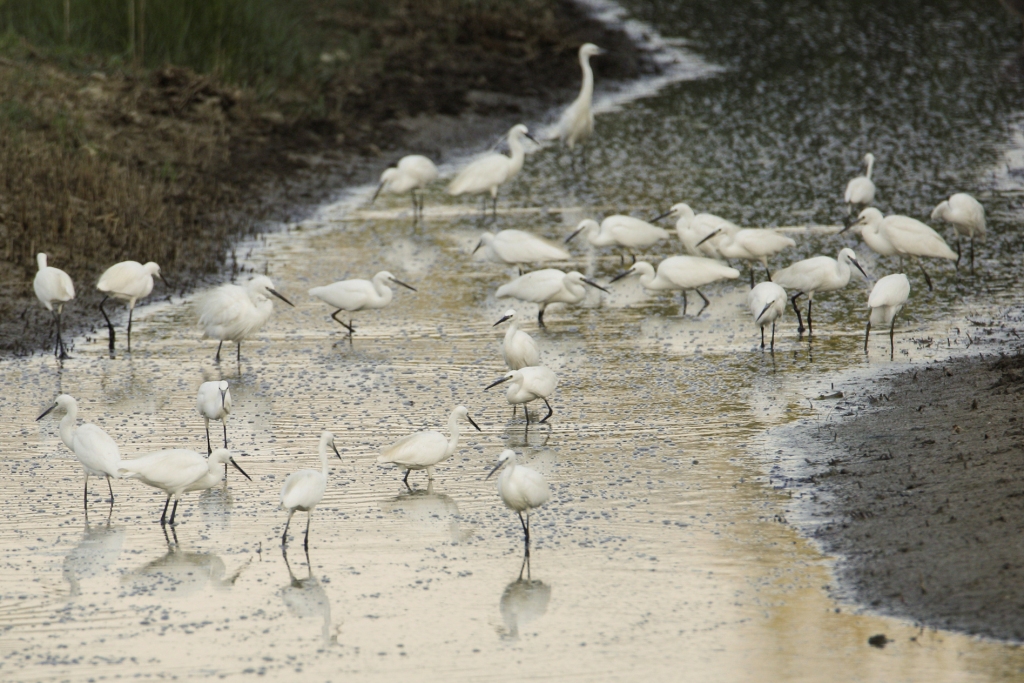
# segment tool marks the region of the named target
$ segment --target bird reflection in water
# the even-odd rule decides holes
[[[84,532],[80,541],[64,558],[62,573],[63,577],[69,584],[71,596],[81,595],[80,582],[84,579],[93,578],[106,574],[111,566],[116,562],[121,552],[125,536],[124,528],[111,527],[112,503],[105,522],[93,526],[89,524],[88,515],[86,513]]]
[[[456,543],[467,541],[474,533],[473,528],[465,529],[460,526],[460,513],[457,503],[448,495],[435,492],[433,481],[428,481],[427,488],[404,492],[395,497],[382,502],[381,507],[382,511],[399,516],[420,526],[435,529],[439,527],[444,529],[451,542]]]
[[[248,562],[231,574],[227,574],[226,565],[220,557],[211,553],[186,552],[180,548],[175,529],[170,528],[170,536],[165,528],[164,533],[168,548],[166,554],[145,564],[124,576],[122,582],[141,592],[153,592],[162,591],[179,596],[187,596],[202,590],[209,584],[219,589],[228,589],[233,586]]]
[[[500,599],[499,608],[506,631],[500,631],[503,637],[515,639],[519,637],[521,629],[545,614],[551,597],[551,586],[539,580],[531,580],[529,569],[529,556],[524,556],[520,571],[519,577],[505,587]],[[523,578],[524,569],[528,578]]]
[[[340,622],[332,634],[332,625],[330,601],[323,587],[317,578],[312,575],[308,551],[305,553],[307,572],[306,578],[300,579],[295,576],[288,559],[286,549],[282,547],[282,555],[289,573],[289,584],[281,589],[281,596],[290,614],[299,618],[321,617],[323,621],[321,634],[324,647],[337,642],[337,637],[341,627]]]

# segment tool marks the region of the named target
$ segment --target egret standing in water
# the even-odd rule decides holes
[[[770,282],[763,282],[758,284],[748,293],[747,300],[748,307],[761,333],[761,349],[765,349],[764,327],[770,323],[772,328],[770,351],[774,351],[775,324],[783,315],[787,298],[786,291],[776,283]]]
[[[825,256],[819,256],[799,261],[775,273],[772,277],[772,281],[795,293],[790,299],[798,320],[798,334],[802,334],[804,330],[801,314],[796,302],[797,298],[805,294],[808,298],[808,335],[813,333],[811,311],[814,293],[819,291],[826,292],[841,289],[848,285],[852,271],[851,266],[856,267],[867,280],[866,274],[857,260],[855,251],[848,248],[842,248],[835,259]]]
[[[549,486],[544,476],[532,469],[518,464],[515,452],[510,449],[504,449],[498,457],[498,462],[485,479],[489,479],[500,467],[505,466],[505,470],[499,475],[497,482],[498,493],[506,506],[517,512],[524,532],[525,556],[530,557],[529,511],[539,507],[549,500],[550,494]],[[521,514],[526,511],[526,518]]]
[[[319,455],[321,463],[321,470],[304,469],[291,473],[284,482],[281,493],[281,506],[290,512],[282,537],[282,547],[286,546],[288,529],[295,510],[307,512],[307,524],[304,543],[304,548],[308,552],[309,531],[312,509],[321,501],[326,489],[328,470],[328,459],[327,448],[330,447],[341,460],[340,454],[335,446],[334,435],[328,431],[323,431],[321,437],[319,447]]]
[[[691,207],[685,203],[677,203],[666,212],[654,218],[652,222],[667,217],[677,220],[675,226],[678,237],[690,255],[719,259],[723,258],[717,248],[717,240],[705,241],[711,234],[721,230],[730,234],[740,231],[741,227],[719,216],[707,213],[695,214]]]
[[[589,61],[592,56],[604,54],[604,50],[591,43],[585,43],[578,50],[579,63],[582,71],[582,82],[579,94],[575,100],[562,114],[557,127],[557,137],[568,147],[571,160],[574,147],[578,142],[582,146],[593,133],[594,127],[594,117],[592,109],[592,104],[594,85],[594,75]],[[583,159],[584,167],[586,158],[584,150]]]
[[[587,296],[584,284],[608,293],[607,289],[588,279],[576,271],[566,273],[557,269],[544,269],[524,274],[497,289],[496,298],[510,297],[539,304],[538,321],[541,327],[545,327],[543,318],[546,307],[550,304],[559,302],[573,304],[581,302]]]
[[[47,257],[45,253],[38,253],[37,258],[38,270],[33,281],[33,288],[37,297],[44,307],[54,315],[56,326],[56,333],[55,356],[62,360],[71,357],[67,354],[62,340],[61,321],[63,306],[75,297],[74,285],[69,275],[61,270],[47,265]]]
[[[355,312],[360,310],[384,308],[391,303],[393,296],[392,290],[388,285],[389,281],[413,291],[418,291],[411,286],[398,280],[389,271],[380,271],[370,280],[358,279],[342,280],[329,285],[309,289],[309,294],[337,309],[330,315],[333,319],[347,329],[350,344],[354,330],[352,318],[347,324],[336,317],[342,311]]]
[[[438,170],[435,164],[427,157],[420,155],[408,155],[399,160],[396,166],[390,167],[383,172],[380,178],[380,183],[371,200],[371,205],[381,192],[396,194],[411,194],[414,211],[414,221],[422,218],[423,205],[421,197],[418,201],[416,191],[422,190],[430,183],[438,178]]]
[[[865,335],[865,353],[868,353],[868,340],[872,322],[876,325],[889,325],[890,331],[891,361],[894,357],[894,330],[895,318],[902,309],[909,297],[910,289],[909,281],[905,273],[887,275],[880,279],[873,288],[869,296],[868,303],[870,312]]]
[[[518,370],[528,366],[536,366],[539,362],[539,350],[533,338],[527,333],[519,329],[518,322],[515,318],[517,312],[513,309],[509,309],[493,326],[499,325],[507,321],[511,320],[501,345],[501,351],[503,359],[510,370]]]
[[[876,189],[871,177],[875,159],[872,153],[867,153],[863,158],[863,163],[867,166],[865,175],[855,177],[848,182],[845,192],[844,200],[847,205],[847,223],[855,208],[858,213],[866,207],[873,203]]]
[[[636,262],[634,250],[644,250],[667,238],[670,234],[665,230],[640,219],[622,215],[614,215],[605,218],[600,225],[593,219],[585,219],[579,223],[577,229],[565,239],[566,244],[582,232],[590,244],[596,247],[617,246],[624,248]],[[623,256],[622,263],[626,262]]]
[[[518,124],[508,131],[508,141],[511,157],[498,153],[490,153],[474,161],[458,173],[447,189],[450,195],[491,193],[494,214],[496,218],[496,206],[498,190],[500,186],[510,181],[522,168],[525,158],[524,137],[537,142],[529,133],[526,125]],[[486,216],[486,197],[483,211]]]
[[[724,257],[738,259],[742,261],[758,261],[764,268],[764,272],[768,274],[768,280],[773,276],[768,267],[768,256],[774,256],[785,249],[797,246],[793,240],[772,230],[761,228],[744,228],[730,232],[719,228],[696,244],[698,247],[709,240],[717,238],[716,250]],[[750,263],[750,288],[754,289],[754,264]]]
[[[460,405],[453,410],[447,423],[451,437],[446,439],[440,432],[431,430],[421,431],[405,436],[389,446],[383,447],[377,459],[378,464],[394,464],[407,470],[402,481],[411,490],[407,480],[411,471],[426,469],[429,481],[434,479],[434,467],[449,458],[455,451],[458,445],[460,433],[459,420],[465,418],[477,431],[482,431],[469,415],[467,407]]]
[[[251,478],[235,461],[230,451],[225,448],[219,448],[211,452],[208,456],[208,471],[206,475],[187,487],[184,492],[203,491],[215,487],[226,479],[228,463],[234,467],[251,482]],[[215,465],[224,464],[223,476],[220,469]]]
[[[260,275],[252,278],[243,286],[231,284],[225,284],[213,289],[198,301],[199,324],[204,330],[204,338],[217,339],[219,343],[215,359],[219,363],[221,350],[224,341],[235,342],[237,346],[237,362],[240,362],[240,349],[242,341],[257,333],[269,318],[273,311],[273,303],[269,297],[271,295],[294,307],[292,303],[277,291],[269,277]]]
[[[544,366],[531,366],[508,372],[504,377],[488,385],[485,390],[506,382],[510,382],[506,394],[507,401],[514,407],[523,404],[527,425],[531,424],[528,409],[528,403],[539,398],[543,400],[548,409],[548,414],[539,422],[544,423],[553,415],[553,409],[547,399],[557,387],[558,379],[554,372]]]
[[[161,278],[159,265],[153,262],[148,262],[144,265],[135,261],[126,261],[111,266],[101,276],[97,284],[97,289],[105,294],[99,306],[108,327],[109,337],[109,351],[113,353],[115,346],[115,335],[114,328],[103,306],[109,297],[127,301],[129,310],[127,330],[127,350],[131,352],[130,338],[133,310],[137,300],[149,296],[154,286],[153,277]]]
[[[508,228],[497,233],[484,232],[473,253],[483,248],[488,260],[511,265],[552,261],[564,261],[571,258],[570,253],[563,248],[527,232]]]
[[[966,193],[956,193],[938,205],[931,214],[931,220],[943,220],[952,224],[957,234],[957,263],[959,263],[961,253],[960,236],[970,237],[971,246],[970,262],[972,275],[974,271],[974,243],[976,235],[980,240],[985,240],[986,230],[986,218],[984,208],[974,197]]]
[[[853,226],[860,226],[862,237],[868,245],[882,255],[895,255],[913,257],[925,278],[929,291],[933,289],[932,282],[919,257],[940,258],[956,261],[958,257],[939,234],[927,225],[911,217],[900,215],[883,216],[879,210],[869,207],[861,212]]]
[[[103,429],[89,422],[76,428],[77,410],[77,403],[71,395],[63,394],[58,397],[53,405],[36,418],[37,422],[56,409],[64,410],[66,415],[60,420],[59,430],[61,441],[75,454],[82,466],[85,473],[83,503],[87,510],[88,481],[89,475],[106,477],[111,497],[111,506],[114,501],[110,478],[120,478],[119,469],[122,462],[117,444]]]
[[[686,291],[692,289],[703,299],[704,304],[697,316],[711,303],[698,288],[723,279],[735,279],[739,277],[739,271],[717,260],[693,256],[674,256],[665,259],[658,265],[657,270],[649,263],[639,260],[629,269],[613,278],[610,283],[634,274],[639,274],[641,284],[644,288],[655,291],[676,290],[682,291],[684,305],[682,315],[686,315],[687,303]]]
[[[206,381],[200,386],[197,396],[197,410],[205,421],[208,450],[208,456],[212,451],[209,426],[210,420],[222,420],[224,449],[227,449],[226,420],[231,411],[231,396],[228,381]],[[225,476],[228,471],[225,464]]]

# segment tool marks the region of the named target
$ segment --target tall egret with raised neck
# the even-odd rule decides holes
[[[74,285],[69,275],[61,270],[47,265],[47,257],[45,253],[37,253],[38,270],[33,281],[34,292],[42,305],[54,315],[56,326],[55,356],[62,360],[70,357],[67,353],[62,340],[61,317],[64,305],[75,297]]]
[[[551,261],[565,261],[571,258],[570,253],[563,248],[528,232],[508,228],[497,233],[484,232],[473,253],[483,248],[488,259],[495,262],[513,265]]]
[[[452,195],[491,193],[495,218],[498,188],[509,181],[522,169],[525,157],[524,137],[537,142],[529,133],[528,128],[522,124],[517,124],[510,129],[507,137],[511,156],[493,152],[477,159],[460,171],[449,185],[448,192]],[[486,213],[486,197],[483,211]]]
[[[776,321],[782,317],[787,299],[786,291],[776,283],[770,282],[762,282],[752,288],[747,297],[747,306],[755,322],[759,326],[761,334],[761,349],[765,349],[764,328],[771,323],[771,345],[770,350],[774,352],[774,341]]]
[[[556,135],[569,149],[571,154],[577,143],[583,145],[593,133],[594,127],[594,118],[592,107],[594,84],[594,75],[589,61],[591,57],[604,54],[604,50],[591,43],[585,43],[579,49],[578,54],[579,62],[582,72],[582,80],[580,92],[572,104],[563,112],[558,123]]]
[[[527,425],[531,424],[528,409],[528,403],[539,398],[543,400],[548,409],[548,414],[539,422],[544,423],[552,416],[554,411],[547,399],[557,387],[558,379],[554,372],[544,366],[530,366],[508,372],[503,378],[499,379],[487,386],[485,390],[489,389],[505,382],[510,382],[506,394],[506,398],[509,404],[514,406],[523,405]]]
[[[106,477],[112,505],[114,500],[110,478],[120,478],[119,469],[122,462],[116,442],[102,429],[95,424],[89,423],[76,427],[77,413],[77,401],[68,394],[60,394],[53,405],[36,418],[37,422],[56,409],[64,410],[66,415],[60,420],[59,430],[61,441],[75,454],[83,468],[85,476],[84,482],[83,505],[87,510],[88,480],[90,475]]]
[[[624,215],[613,215],[605,218],[599,225],[594,219],[584,219],[578,224],[577,229],[566,238],[566,244],[580,234],[584,235],[590,244],[596,247],[617,246],[625,249],[635,262],[634,250],[646,250],[669,236],[668,231],[640,219]]]
[[[226,432],[226,420],[231,411],[231,396],[228,381],[206,381],[200,386],[197,396],[197,411],[204,418],[208,449],[208,456],[212,451],[209,427],[210,420],[221,420],[223,427],[223,437],[224,449],[228,447]],[[225,464],[225,475],[228,469]]]
[[[371,200],[371,205],[381,192],[399,195],[409,193],[412,198],[414,213],[414,221],[422,218],[423,205],[422,198],[417,199],[417,190],[423,190],[429,184],[438,178],[439,173],[435,164],[427,157],[420,155],[407,155],[399,160],[397,164],[384,170],[380,177],[380,182]]]
[[[397,279],[389,271],[380,271],[371,280],[359,279],[352,279],[335,282],[329,285],[311,288],[308,293],[318,299],[337,309],[330,317],[347,329],[350,343],[354,332],[354,326],[351,317],[348,325],[336,316],[343,311],[352,312],[363,310],[383,308],[390,304],[393,298],[393,292],[387,283],[393,283],[417,292],[415,288]]]
[[[788,248],[796,246],[795,240],[770,229],[755,229],[747,228],[729,232],[720,228],[698,242],[698,248],[703,242],[717,238],[716,248],[723,258],[730,259],[737,259],[750,262],[750,276],[751,288],[754,288],[754,275],[753,262],[760,262],[764,268],[769,279],[771,274],[767,264],[768,257],[773,256]]]
[[[520,329],[514,309],[508,309],[505,314],[492,326],[496,326],[511,320],[501,345],[501,352],[503,359],[510,370],[518,370],[528,366],[534,366],[539,364],[539,349],[531,336]]]
[[[470,416],[467,407],[460,405],[451,412],[448,422],[450,438],[445,438],[441,432],[430,430],[421,431],[405,436],[392,444],[382,448],[377,460],[378,464],[393,464],[406,470],[402,482],[411,490],[408,481],[408,476],[412,470],[427,470],[428,480],[434,480],[434,466],[450,458],[458,446],[460,434],[459,420],[465,418],[477,431],[482,431]]]
[[[943,220],[953,225],[957,235],[957,263],[959,263],[961,253],[960,236],[970,237],[971,247],[970,262],[972,275],[974,271],[974,246],[975,236],[984,241],[986,234],[986,219],[984,207],[972,195],[965,193],[956,193],[938,205],[931,213],[931,220]]]
[[[851,216],[855,208],[859,212],[873,203],[876,189],[871,177],[875,160],[873,154],[867,153],[863,158],[863,162],[866,166],[866,171],[864,175],[855,177],[848,182],[843,199],[847,205],[847,216]]]
[[[222,345],[226,341],[237,343],[236,359],[240,364],[240,349],[242,341],[256,334],[268,320],[273,311],[273,303],[269,296],[276,297],[290,306],[295,306],[274,288],[273,282],[268,276],[259,275],[252,278],[244,285],[224,284],[207,293],[198,301],[199,325],[204,329],[203,337],[219,340],[215,361],[219,362]]]
[[[498,463],[484,479],[488,479],[504,465],[504,470],[499,476],[497,482],[498,494],[507,507],[517,512],[524,532],[525,555],[528,559],[530,552],[529,511],[539,507],[550,499],[550,490],[545,477],[533,469],[518,464],[515,452],[510,449],[505,449],[498,455]],[[526,511],[526,519],[522,516]]]
[[[710,234],[720,231],[731,234],[741,230],[740,226],[716,215],[707,213],[695,214],[691,207],[685,203],[677,203],[667,211],[652,220],[653,222],[667,217],[676,220],[675,227],[678,237],[690,255],[719,259],[723,258],[717,248],[717,240],[705,241]]]
[[[815,292],[826,292],[841,289],[848,285],[852,271],[851,267],[856,267],[867,280],[867,276],[859,263],[853,250],[848,248],[842,248],[835,259],[825,256],[819,256],[799,261],[775,273],[772,277],[772,281],[795,293],[790,299],[798,320],[798,334],[802,334],[804,330],[801,314],[796,302],[797,298],[806,294],[808,298],[808,335],[813,333],[811,310]]]
[[[907,275],[900,273],[886,276],[880,279],[874,286],[869,296],[868,305],[870,311],[866,329],[864,349],[868,353],[868,340],[872,324],[879,325],[888,325],[890,334],[891,361],[894,357],[894,330],[895,318],[903,308],[910,295],[910,284]]]
[[[113,353],[115,346],[115,335],[114,328],[103,306],[107,299],[112,297],[127,302],[129,313],[127,329],[127,350],[131,352],[131,341],[130,337],[132,322],[133,309],[138,300],[147,296],[152,292],[154,286],[153,277],[162,278],[159,265],[153,262],[141,263],[134,261],[125,261],[109,267],[98,280],[97,289],[105,294],[99,306],[108,327],[109,352]]]
[[[328,472],[328,446],[332,449],[339,459],[342,459],[335,445],[334,434],[325,430],[321,435],[319,446],[320,470],[304,469],[292,473],[286,478],[281,491],[281,506],[290,512],[282,536],[282,547],[286,546],[288,529],[293,515],[297,511],[307,511],[307,523],[303,548],[308,552],[309,531],[312,511],[321,500],[325,492]]]
[[[900,215],[891,215],[883,217],[882,213],[870,206],[861,212],[853,226],[860,226],[862,235],[867,243],[869,235],[873,235],[873,243],[868,245],[885,256],[887,250],[901,257],[912,257],[917,263],[930,290],[934,289],[931,280],[919,257],[939,258],[957,261],[958,257],[939,234],[927,225],[911,217]]]
[[[687,314],[687,290],[695,290],[705,303],[697,315],[699,316],[710,303],[706,296],[698,288],[723,279],[735,279],[739,277],[739,271],[715,259],[686,255],[669,257],[660,262],[656,270],[650,263],[638,261],[630,268],[614,277],[609,284],[631,275],[639,275],[641,285],[646,289],[657,291],[677,290],[683,292],[683,315]]]
[[[543,269],[525,274],[499,287],[495,294],[497,298],[509,297],[539,304],[538,321],[541,327],[545,326],[543,318],[547,306],[552,303],[562,303],[575,304],[581,302],[586,296],[585,284],[607,293],[609,291],[576,271],[566,273],[557,269]]]

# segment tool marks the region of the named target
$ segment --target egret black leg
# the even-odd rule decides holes
[[[406,485],[407,489],[411,491],[411,487],[408,482],[408,478],[410,473],[411,473],[411,470],[407,470],[405,475],[402,480],[405,485]]]
[[[539,422],[544,423],[553,415],[553,409],[546,398],[542,398],[548,408],[548,414]]]
[[[236,361],[240,366],[240,359],[241,341],[239,340],[236,344]]]
[[[176,498],[173,506],[169,523],[173,527],[176,514],[176,510],[178,506],[179,500]]]
[[[112,491],[112,488],[109,474],[106,478],[108,485],[108,490],[110,493],[111,504],[113,504],[114,500],[114,495]]]
[[[339,309],[330,315],[333,319],[344,327],[348,330],[350,335],[354,331],[351,325],[344,322],[336,317],[338,313],[342,313],[343,309]]]
[[[224,448],[227,449],[228,447],[226,432],[226,419],[222,418],[223,434]]]
[[[871,326],[870,319],[867,323],[864,344],[864,351],[866,355],[868,352],[868,347],[869,335]]]
[[[688,303],[687,299],[686,290],[682,290],[683,306],[683,311],[682,313],[685,317],[687,308]]]
[[[771,282],[771,274],[766,262],[762,264],[764,267],[766,272],[767,280],[765,280]]]
[[[808,320],[808,334],[810,337],[813,333],[812,310],[813,299],[809,297],[808,310],[807,316]]]
[[[286,547],[286,542],[288,530],[290,525],[290,522],[295,511],[294,509],[290,510],[288,519],[287,519],[283,534],[282,535],[282,548]]]
[[[88,479],[89,475],[86,472],[85,477],[83,496],[83,504],[86,510],[88,506],[87,498],[88,490]]]
[[[165,527],[166,524],[166,517],[167,511],[170,501],[170,496],[168,493],[165,503],[162,514],[160,520],[160,524]]]
[[[695,288],[694,290],[703,300],[704,304],[700,310],[697,315],[699,317],[702,312],[709,306],[710,302],[700,291],[700,290]]]
[[[206,433],[208,448],[208,457],[212,452],[211,441],[210,437],[209,426],[209,420],[210,419],[206,418]]]
[[[750,286],[752,290],[755,286],[755,282],[754,267],[752,262],[749,267],[750,281]]]
[[[895,314],[890,326],[890,346],[891,352],[890,361],[894,360],[894,336]]]
[[[215,362],[219,363],[220,361],[220,356],[223,343],[223,340],[221,340],[218,345],[217,351],[215,357]]]
[[[955,264],[958,270],[959,263],[961,259],[961,238],[959,234],[957,236],[957,258]]]
[[[517,511],[524,533],[525,555],[527,557],[529,557],[530,551],[530,545],[529,528],[528,524],[524,519],[521,512]]]
[[[775,322],[773,321],[772,325],[771,344],[770,349],[773,354],[774,351],[774,346],[775,326]]]
[[[108,327],[109,352],[113,353],[115,348],[115,330],[103,306],[109,297],[108,296],[104,296],[100,303],[99,307]]]
[[[129,306],[129,316],[127,328],[127,351],[130,352],[131,350],[131,332],[133,312],[133,306]]]
[[[932,282],[928,274],[923,267],[923,265],[920,260],[921,259],[916,259],[919,267],[924,276],[929,289],[929,291],[933,291],[933,287]]]
[[[761,334],[761,347],[762,351],[763,351],[765,347],[764,330],[764,326],[761,326],[760,330]]]
[[[524,403],[523,405],[524,409],[524,413],[526,420],[526,422],[527,428],[530,424],[529,411],[528,407],[528,403]]]
[[[307,512],[307,525],[305,533],[304,548],[308,554],[309,542],[309,534],[311,519],[311,510]]]
[[[546,304],[541,304],[538,314],[538,322],[541,327],[546,327],[543,318],[546,306]]]
[[[794,310],[798,319],[798,334],[802,334],[805,330],[803,325],[801,313],[799,308],[797,304],[797,298],[803,294],[802,292],[799,292],[790,299]]]
[[[972,234],[971,238],[970,250],[971,248],[970,255],[970,262],[971,272],[973,276],[975,274],[974,263],[974,238]]]

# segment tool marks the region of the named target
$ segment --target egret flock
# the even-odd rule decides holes
[[[845,288],[855,272],[869,280],[853,248],[839,248],[836,258],[816,255],[771,272],[768,261],[796,245],[795,239],[776,230],[744,227],[709,213],[696,214],[685,202],[648,221],[625,214],[582,220],[564,242],[581,235],[593,249],[617,247],[624,270],[606,284],[634,275],[648,291],[680,290],[686,315],[686,291],[696,292],[705,302],[698,315],[711,303],[700,288],[741,275],[727,260],[747,261],[752,285],[746,303],[765,349],[765,328],[771,324],[770,350],[774,352],[776,326],[790,301],[797,317],[799,336],[806,330],[797,299],[807,296],[806,332],[813,334],[812,311],[814,295]],[[182,494],[209,489],[225,481],[229,463],[251,480],[228,451],[227,422],[232,400],[227,380],[204,382],[197,396],[197,410],[206,423],[207,456],[185,449],[164,450],[123,461],[115,440],[94,424],[77,425],[77,402],[64,393],[37,420],[57,409],[64,412],[59,429],[61,439],[78,459],[84,471],[86,508],[89,475],[106,478],[113,506],[111,479],[133,478],[166,493],[160,524],[173,523]],[[951,223],[959,236],[955,253],[934,229],[909,216],[884,215],[874,207],[873,154],[866,154],[866,173],[851,180],[843,197],[849,212],[843,230],[853,230],[879,255],[915,259],[931,289],[932,285],[921,258],[960,260],[959,235],[970,239],[972,273],[974,241],[985,237],[985,209],[970,194],[958,193],[937,205],[930,218]],[[241,362],[241,342],[256,335],[273,313],[273,298],[294,306],[264,274],[241,285],[224,284],[196,298],[195,308],[204,338],[218,340],[217,363],[224,341],[236,343],[236,361]],[[521,404],[529,427],[529,403],[542,400],[548,412],[539,422],[546,423],[555,413],[549,400],[559,383],[556,373],[542,365],[538,343],[521,327],[518,312],[510,308],[493,326],[508,323],[500,350],[508,372],[485,388],[506,384],[506,399],[514,413]],[[463,420],[480,430],[465,406],[459,405],[449,414],[448,436],[434,429],[412,433],[382,448],[376,462],[405,471],[402,481],[410,490],[409,473],[423,469],[433,482],[436,468],[458,450]],[[521,123],[508,130],[509,155],[491,151],[461,169],[447,187],[449,195],[484,195],[484,218],[488,193],[496,216],[499,189],[517,175],[526,160],[526,140],[536,141]],[[578,272],[549,267],[524,273],[497,288],[494,296],[538,305],[537,322],[543,328],[545,309],[553,303],[578,304],[591,288],[608,293],[607,287]],[[332,307],[331,318],[345,328],[350,343],[355,331],[351,316],[346,324],[338,314],[388,307],[393,298],[392,285],[418,291],[385,270],[368,279],[348,279],[309,289],[308,294]],[[502,502],[519,515],[529,557],[529,512],[547,502],[550,493],[544,476],[519,463],[515,451],[503,450],[488,478],[504,466],[496,484]],[[474,252],[482,249],[488,260],[518,267],[570,260],[567,249],[520,229],[483,233]],[[310,517],[327,490],[328,448],[340,458],[332,432],[323,431],[319,445],[320,469],[303,469],[288,475],[281,492],[281,505],[288,513],[281,542],[283,547],[295,511],[307,512],[305,546],[308,552]],[[105,295],[99,307],[108,327],[110,351],[114,349],[114,328],[103,305],[110,297],[128,302],[127,346],[130,352],[132,311],[137,301],[149,295],[160,272],[158,264],[128,261],[109,267],[96,286]],[[589,42],[578,49],[583,81],[578,97],[559,119],[554,136],[568,148],[571,158],[593,133],[593,72],[588,61],[603,52]],[[411,154],[383,172],[371,203],[382,193],[411,195],[415,222],[423,216],[423,191],[441,175],[431,159]],[[889,328],[891,359],[894,355],[895,319],[908,300],[911,286],[905,273],[880,278],[869,295],[865,353],[872,324]],[[61,331],[61,311],[76,295],[71,279],[39,253],[34,289],[42,305],[53,313],[56,326],[55,354],[62,361],[68,358]],[[655,265],[635,256],[672,240],[671,232],[654,224],[663,218],[671,218],[685,254],[668,256]],[[223,447],[212,447],[209,420],[222,421]],[[758,265],[768,279],[756,284]],[[174,498],[169,521],[166,510]]]

